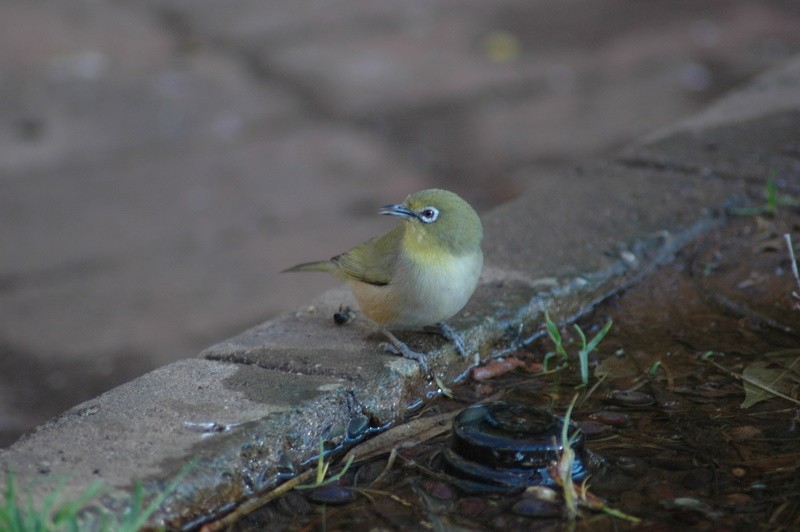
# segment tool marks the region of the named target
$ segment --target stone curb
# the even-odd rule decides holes
[[[138,481],[149,495],[160,491],[190,460],[193,464],[179,486],[154,517],[151,524],[186,525],[229,510],[242,499],[272,487],[313,458],[321,438],[329,448],[353,442],[369,432],[397,422],[437,391],[434,384],[425,380],[414,363],[382,353],[367,323],[358,320],[341,328],[329,318],[340,305],[353,303],[346,290],[328,291],[308,307],[278,317],[204,351],[199,357],[165,366],[80,405],[42,425],[0,453],[0,482],[9,470],[39,498],[52,484],[41,481],[49,475],[65,482],[65,496],[76,497],[99,477],[108,488],[100,503],[113,512],[123,512]],[[464,337],[471,357],[463,361],[440,339],[418,334],[404,336],[414,347],[428,349],[435,373],[447,384],[463,374],[477,360],[512,350],[539,333],[545,307],[560,321],[572,319],[667,260],[683,243],[722,220],[723,209],[732,202],[759,201],[768,174],[795,193],[800,182],[798,139],[800,135],[800,58],[795,58],[783,68],[765,74],[749,86],[718,101],[706,111],[623,151],[617,161],[591,164],[568,174],[537,175],[533,191],[485,216],[487,266],[481,284],[466,310],[451,323]]]

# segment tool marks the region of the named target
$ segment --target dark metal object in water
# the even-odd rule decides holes
[[[558,459],[563,447],[561,440],[563,420],[543,410],[526,405],[503,402],[495,402],[475,405],[462,411],[454,420],[451,447],[443,450],[442,455],[445,470],[451,475],[453,483],[463,490],[472,493],[507,492],[521,490],[532,485],[555,485],[546,468]],[[576,435],[572,444],[576,454],[573,466],[573,478],[577,480],[587,475],[582,459],[584,438],[577,425],[570,423],[569,433]]]

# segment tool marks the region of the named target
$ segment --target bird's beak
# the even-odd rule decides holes
[[[400,204],[394,205],[387,205],[381,208],[379,212],[380,214],[398,216],[402,218],[409,219],[414,218],[415,214],[411,211],[404,205]]]

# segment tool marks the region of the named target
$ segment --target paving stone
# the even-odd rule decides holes
[[[339,115],[362,117],[438,106],[473,105],[475,98],[529,95],[531,100],[538,100],[542,91],[567,89],[572,76],[579,80],[586,74],[595,79],[604,73],[594,72],[597,64],[614,77],[634,69],[642,74],[658,60],[696,62],[714,61],[714,47],[731,37],[725,33],[712,43],[702,30],[703,15],[714,16],[711,32],[722,27],[746,27],[750,30],[736,35],[751,47],[764,38],[784,39],[788,50],[800,48],[796,28],[800,20],[800,12],[788,8],[785,15],[779,7],[742,8],[724,12],[713,7],[692,15],[697,26],[693,35],[691,29],[676,29],[690,23],[668,4],[647,5],[648,17],[640,17],[639,6],[623,13],[608,11],[608,7],[589,2],[572,2],[558,7],[526,4],[469,4],[461,9],[437,12],[433,7],[430,14],[410,24],[396,24],[370,32],[370,27],[347,33],[313,32],[303,39],[282,44],[268,41],[261,53],[269,70],[285,76],[314,94],[326,108]],[[498,36],[509,36],[519,49],[506,60],[498,60],[485,43]],[[559,38],[558,51],[554,51],[547,35],[581,35],[574,44]],[[623,35],[606,28],[602,31],[589,29],[599,20],[606,20]],[[669,47],[651,45],[653,39],[687,44]],[[668,91],[682,86],[678,71],[673,85],[660,89]],[[641,26],[646,19],[652,27]]]
[[[246,140],[254,131],[269,125],[280,129],[300,120],[295,99],[282,89],[267,83],[255,83],[251,76],[241,65],[214,54],[199,52],[181,56],[157,69],[124,72],[118,75],[104,72],[88,79],[82,78],[51,79],[47,74],[36,76],[4,76],[0,84],[0,115],[6,124],[0,132],[0,168],[7,179],[15,174],[48,169],[80,168],[86,164],[97,164],[122,159],[147,158],[170,149],[179,149],[188,144],[207,145],[227,145]]]
[[[257,367],[196,359],[189,359],[163,367],[78,406],[39,427],[0,455],[0,471],[14,471],[32,496],[41,495],[68,478],[70,493],[81,494],[95,480],[102,479],[107,501],[122,497],[135,481],[144,483],[147,489],[159,490],[159,479],[174,476],[190,456],[196,460],[186,481],[195,483],[191,489],[178,488],[175,497],[179,498],[187,491],[195,497],[205,482],[213,482],[220,493],[230,497],[231,490],[245,490],[243,475],[256,484],[265,480],[256,478],[262,454],[269,457],[275,465],[277,456],[289,450],[297,460],[305,445],[295,433],[299,424],[287,423],[301,405],[322,403],[310,410],[321,415],[320,422],[330,428],[337,419],[330,408],[337,407],[349,383],[335,377],[292,375],[274,372]],[[254,454],[248,450],[259,441],[271,443],[272,449],[260,449]],[[205,501],[213,509],[214,495],[209,494]],[[305,422],[314,416],[305,413]]]
[[[291,93],[254,75],[243,60],[203,48],[182,48],[180,40],[165,27],[155,13],[118,4],[106,5],[88,1],[58,3],[46,9],[28,2],[6,2],[0,28],[0,156],[1,179],[43,169],[61,169],[134,156],[149,157],[163,150],[188,144],[230,144],[243,140],[255,129],[267,126],[281,128],[298,121],[298,101]]]
[[[118,3],[98,3],[92,0],[74,0],[70,2],[56,2],[46,5],[25,0],[3,0],[3,16],[0,20],[0,69],[5,77],[11,74],[24,74],[31,77],[44,76],[50,79],[98,79],[110,74],[127,75],[160,68],[169,62],[176,45],[175,39],[157,23],[157,19],[145,11],[130,9]]]
[[[688,228],[699,218],[719,214],[718,208],[731,198],[746,191],[746,183],[741,180],[707,179],[698,174],[644,168],[627,168],[614,164],[591,164],[569,174],[536,175],[537,188],[521,198],[496,209],[485,224],[485,252],[488,265],[518,272],[531,279],[556,276],[580,276],[610,270],[621,260],[629,262],[635,259],[634,240],[639,237],[642,245],[662,243],[676,236],[669,233],[674,228]],[[514,220],[514,224],[523,230],[508,231],[506,220]]]
[[[800,173],[800,145],[797,138],[797,129],[800,122],[800,93],[795,89],[800,78],[800,63],[791,60],[783,68],[775,69],[763,75],[746,88],[721,99],[697,115],[649,136],[627,150],[620,156],[634,164],[671,167],[677,163],[687,169],[704,172],[713,178],[715,174],[745,178],[762,189],[771,174],[782,188]],[[745,127],[749,135],[740,134]],[[791,193],[796,194],[800,191],[791,189]]]
[[[262,367],[291,374],[320,375],[340,378],[356,383],[357,389],[353,396],[362,403],[379,424],[391,423],[417,401],[416,397],[407,397],[409,386],[418,386],[423,379],[418,363],[386,352],[381,345],[386,341],[375,327],[360,317],[343,326],[334,324],[333,315],[343,304],[356,308],[355,302],[348,289],[342,287],[328,292],[316,299],[309,305],[294,312],[286,313],[209,348],[201,353],[201,357]],[[413,346],[426,351],[445,344],[443,339],[429,335],[411,333],[416,342]]]

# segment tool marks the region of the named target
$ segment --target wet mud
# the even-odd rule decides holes
[[[589,339],[611,318],[615,324],[590,357],[590,383],[581,387],[576,344],[579,338],[572,323],[559,325],[570,360],[567,368],[543,374],[544,356],[555,348],[547,336],[508,357],[514,361],[493,374],[479,373],[481,381],[470,380],[452,389],[453,398],[441,397],[426,407],[421,417],[461,409],[488,400],[524,405],[563,417],[575,393],[580,394],[571,418],[582,430],[589,490],[609,507],[642,520],[638,524],[598,511],[583,509],[573,526],[564,516],[564,504],[558,489],[518,488],[482,493],[460,484],[449,475],[443,455],[454,443],[451,431],[427,440],[396,445],[396,456],[386,455],[352,465],[338,482],[316,490],[294,491],[239,521],[233,530],[365,530],[369,529],[560,530],[676,530],[800,530],[800,369],[800,289],[794,280],[784,233],[794,234],[797,250],[800,215],[786,208],[775,217],[757,216],[736,217],[682,249],[671,264],[660,267],[637,285],[605,302],[578,323]],[[742,374],[752,379],[764,378],[782,397],[751,387],[746,392]],[[756,402],[742,408],[745,399]]]

